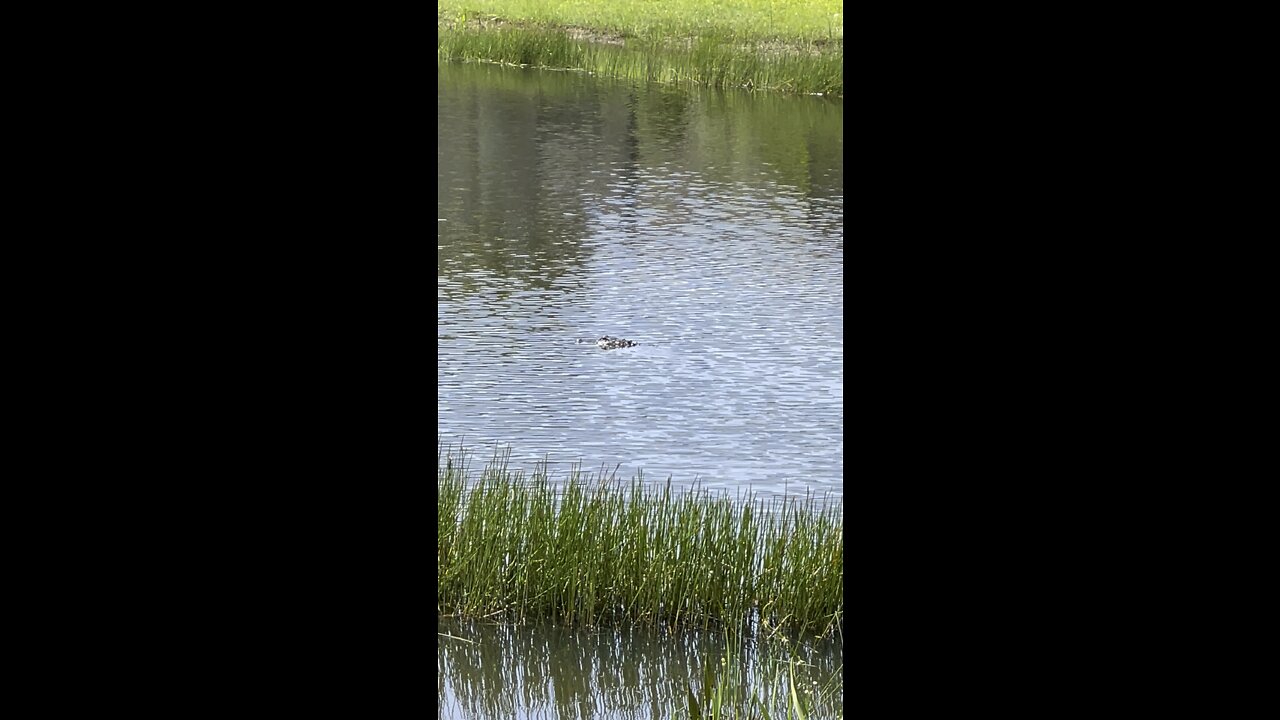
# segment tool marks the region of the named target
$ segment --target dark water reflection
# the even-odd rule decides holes
[[[781,695],[792,681],[803,695],[816,689],[821,699],[814,717],[835,717],[842,705],[843,642],[837,638],[820,642],[730,641],[715,632],[674,632],[640,627],[569,629],[551,626],[492,625],[441,618],[439,627],[438,680],[439,718],[591,718],[661,720],[687,716],[686,692],[702,695],[707,671],[720,678],[728,667],[725,654],[751,690],[760,696]],[[788,656],[802,661],[785,671]]]
[[[686,91],[606,83],[578,74],[526,71],[482,65],[438,65],[438,419],[442,442],[465,444],[483,454],[499,443],[513,448],[512,464],[527,467],[546,457],[556,471],[580,460],[587,466],[622,463],[623,476],[642,468],[647,477],[736,489],[749,484],[761,492],[840,493],[843,479],[843,102],[826,99]],[[574,341],[607,334],[638,340],[640,347],[605,352]]]

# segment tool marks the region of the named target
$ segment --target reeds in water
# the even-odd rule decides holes
[[[729,642],[717,668],[710,664],[704,664],[702,682],[697,693],[693,687],[688,688],[681,713],[672,713],[672,717],[684,717],[693,720],[726,720],[742,718],[757,720],[808,720],[812,718],[843,718],[843,689],[841,669],[828,676],[825,683],[816,680],[804,682],[808,674],[800,672],[801,667],[809,668],[793,649],[783,650],[774,647],[756,648],[753,672],[748,672],[748,666],[734,642]],[[782,640],[778,647],[785,647],[788,641]]]
[[[439,457],[438,605],[440,614],[592,624],[623,620],[683,627],[715,625],[766,632],[792,632],[821,636],[839,632],[843,618],[843,578],[842,503],[822,503],[814,496],[766,500],[747,493],[735,498],[698,488],[678,492],[670,482],[647,486],[639,475],[628,483],[602,472],[592,479],[575,469],[563,483],[553,483],[543,468],[526,478],[522,472],[510,472],[504,458],[497,457],[479,474],[470,474],[460,454]]]

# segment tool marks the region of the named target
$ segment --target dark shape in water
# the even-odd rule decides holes
[[[639,343],[625,339],[608,336],[601,336],[595,343],[600,348],[605,350],[622,348],[635,346]]]
[[[600,336],[600,340],[595,341],[595,346],[600,348],[600,350],[616,350],[621,347],[634,347],[641,344],[638,342],[630,341],[620,337]],[[579,339],[579,344],[592,341]]]

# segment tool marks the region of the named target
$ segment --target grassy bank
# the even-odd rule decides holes
[[[593,478],[578,472],[555,484],[541,471],[527,478],[497,460],[478,473],[470,473],[454,455],[439,457],[438,610],[447,615],[551,620],[588,624],[621,620],[677,626],[721,626],[822,635],[838,632],[843,618],[843,525],[841,504],[820,504],[815,498],[767,500],[745,496],[733,498],[700,490],[678,492],[669,483],[650,487],[637,478],[628,483],[600,474]]]
[[[582,70],[612,78],[726,88],[745,88],[843,96],[843,0],[731,0],[709,4],[698,0],[592,1],[584,0],[438,0],[438,58],[442,60],[475,60],[548,68]]]

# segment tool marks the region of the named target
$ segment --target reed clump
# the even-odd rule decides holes
[[[592,478],[575,468],[563,482],[553,483],[543,467],[529,475],[509,470],[505,456],[497,455],[480,473],[469,473],[464,454],[451,452],[438,457],[439,510],[438,551],[438,605],[440,614],[590,624],[623,620],[683,627],[719,625],[773,633],[786,631],[821,636],[839,632],[843,618],[843,514],[841,502],[820,502],[817,497],[764,499],[747,492],[735,498],[698,488],[676,492],[670,483],[648,486],[639,475],[628,482],[602,471]]]

